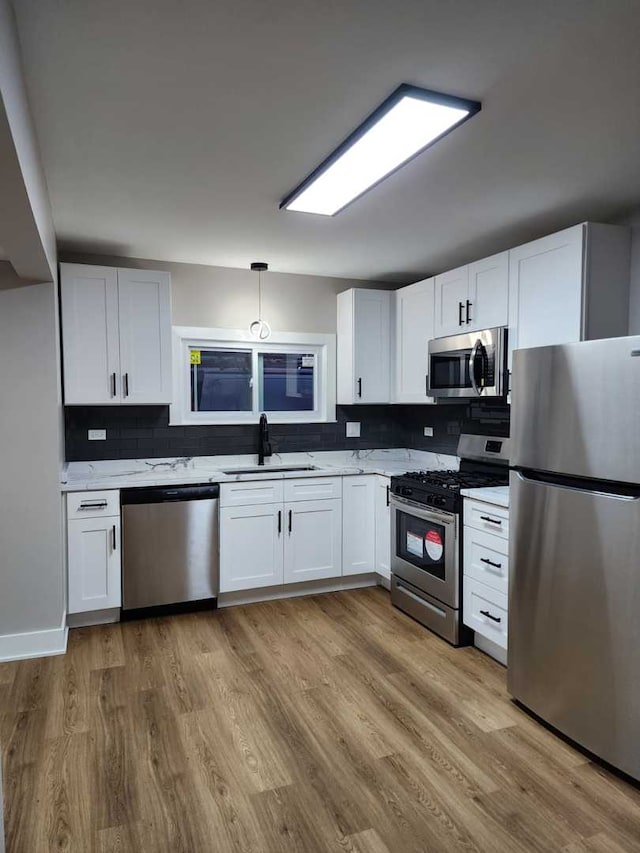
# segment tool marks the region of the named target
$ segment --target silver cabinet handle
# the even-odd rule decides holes
[[[114,371],[111,375],[111,393],[112,397],[115,397],[117,392],[116,385],[116,374]]]
[[[101,509],[106,508],[108,504],[106,500],[101,502],[81,503],[78,508],[79,510],[96,509]]]
[[[112,548],[114,552],[117,550],[117,541],[116,526],[115,523],[112,527]]]
[[[124,394],[125,398],[129,396],[129,376],[128,372],[123,375]]]

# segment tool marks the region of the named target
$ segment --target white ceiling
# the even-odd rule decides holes
[[[48,180],[57,234],[63,247],[130,256],[238,267],[262,258],[278,271],[409,281],[585,218],[609,220],[640,204],[640,2],[632,0],[312,0],[15,0],[27,81]],[[278,202],[402,81],[483,101],[481,113],[333,219],[279,211]]]

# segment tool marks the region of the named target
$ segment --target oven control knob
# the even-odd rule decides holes
[[[431,500],[432,505],[436,507],[440,507],[444,506],[446,502],[444,497],[442,496],[433,496],[432,501]]]
[[[406,487],[402,487],[400,490],[401,495],[407,497],[412,495],[414,491],[410,488]]]

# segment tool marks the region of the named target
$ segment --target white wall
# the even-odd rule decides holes
[[[64,254],[62,260],[92,264],[169,270],[172,275],[173,325],[245,329],[257,315],[258,274],[249,270],[116,257],[84,254]],[[263,315],[275,331],[323,333],[336,334],[337,314],[336,294],[354,286],[390,289],[392,285],[329,277],[266,272],[262,274]]]
[[[59,451],[60,447],[56,352],[55,287],[50,283],[0,291],[0,302],[0,489],[0,636],[45,630],[60,627],[64,609]]]
[[[46,281],[56,277],[56,242],[47,187],[23,79],[19,46],[13,11],[9,0],[0,0],[0,185],[3,189],[0,207],[0,242],[19,275],[29,281]]]
[[[628,220],[631,227],[632,238],[631,247],[630,284],[629,325],[629,334],[640,335],[640,210]]]
[[[44,633],[60,629],[65,609],[60,481],[63,441],[59,354],[56,243],[46,184],[22,76],[19,48],[10,2],[0,0],[0,233],[0,242],[10,261],[0,262],[0,657],[41,652],[55,639]],[[55,646],[60,648],[60,638],[56,635]]]

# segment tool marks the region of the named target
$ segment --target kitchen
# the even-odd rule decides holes
[[[169,98],[195,84],[194,67],[168,54],[135,53],[135,38],[173,46],[177,11],[163,10],[147,31],[141,2],[122,9],[127,30],[105,9],[20,1],[1,5],[5,172],[12,210],[0,220],[0,333],[3,453],[0,714],[7,849],[442,850],[634,850],[640,846],[634,638],[637,461],[635,352],[639,349],[638,182],[634,182],[636,113],[628,117],[604,169],[604,117],[617,116],[638,61],[631,42],[637,17],[628,7],[551,10],[492,4],[482,25],[471,15],[478,64],[495,42],[489,22],[523,34],[518,51],[505,39],[474,85],[453,41],[461,12],[431,8],[443,46],[430,42],[442,71],[419,72],[425,10],[408,1],[404,23],[377,4],[366,33],[381,48],[391,25],[408,47],[400,69],[367,59],[371,47],[355,40],[363,11],[305,9],[319,30],[304,38],[314,109],[281,105],[248,97],[259,77],[238,78],[242,139],[209,136],[212,152],[196,145],[186,122],[172,129],[190,162],[169,145],[145,146]],[[333,217],[277,209],[304,195],[305,176],[404,79],[476,99],[465,122]],[[507,158],[497,113],[533,83],[576,86],[564,64],[584,73],[585,48],[597,34],[604,55],[615,56],[596,119],[581,115],[584,147],[556,121],[560,90],[532,116],[556,153],[549,159],[528,126],[518,138],[529,160]],[[372,73],[364,99],[345,98],[332,128],[317,122],[323,84],[313,76],[319,47],[340,57],[329,77],[361,63]],[[234,68],[267,69],[268,57],[254,49],[266,30],[278,44],[277,28],[248,2],[242,12],[221,7],[217,24],[243,39]],[[195,2],[184,19],[184,44],[200,62],[233,63],[231,47],[209,57],[212,14]],[[297,53],[277,52],[272,81],[290,75]],[[308,30],[299,10],[283,2],[289,35]],[[234,89],[211,93],[232,125]],[[466,158],[489,139],[496,149],[471,171]],[[260,171],[275,152],[286,137],[292,160]],[[469,201],[484,192],[484,223]],[[108,56],[113,39],[123,40],[117,65]],[[585,76],[580,98],[603,70]],[[96,83],[112,96],[96,102]],[[505,167],[499,181],[491,156]]]

